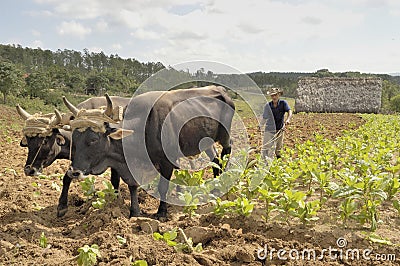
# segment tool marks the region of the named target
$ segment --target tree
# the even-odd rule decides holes
[[[389,101],[391,101],[391,98],[400,93],[400,85],[394,83],[386,80],[384,80],[383,83],[383,92],[382,90],[383,95],[382,96],[386,98]]]
[[[104,73],[99,73],[93,72],[86,80],[86,94],[93,94],[100,95],[100,93],[103,89],[107,89],[109,86],[109,80]]]
[[[3,96],[3,102],[5,105],[7,95],[13,92],[17,93],[21,88],[24,84],[22,73],[14,64],[8,62],[2,61],[4,62],[0,62],[0,91],[2,92]]]
[[[51,83],[51,81],[47,73],[47,72],[38,71],[32,73],[26,78],[26,82],[28,91],[30,98],[41,97],[43,96],[44,92],[50,89]]]
[[[321,69],[319,70],[318,70],[311,76],[316,77],[322,78],[325,77],[333,77],[335,76],[334,73],[331,72],[327,69]]]
[[[392,97],[391,101],[390,102],[391,109],[395,111],[396,112],[400,112],[400,93],[399,95]]]
[[[388,80],[383,80],[382,87],[382,95],[381,99],[382,105],[382,109],[386,110],[388,111],[393,110],[393,105],[392,100],[395,96],[400,94],[400,85]]]

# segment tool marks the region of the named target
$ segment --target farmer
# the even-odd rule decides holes
[[[286,100],[279,99],[283,92],[280,88],[270,88],[272,89],[266,93],[271,97],[271,101],[264,106],[263,114],[261,120],[261,129],[266,122],[263,140],[263,145],[261,149],[261,154],[264,159],[272,160],[275,154],[277,158],[281,158],[281,150],[283,146],[283,143],[285,126],[290,123],[290,120],[292,116],[292,112]],[[286,112],[289,113],[285,122],[284,118]]]

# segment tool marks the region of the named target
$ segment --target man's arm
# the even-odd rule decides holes
[[[285,125],[290,123],[290,119],[291,119],[293,113],[291,109],[289,109],[288,112],[288,116],[285,122]]]

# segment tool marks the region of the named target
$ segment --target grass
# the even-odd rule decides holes
[[[44,100],[37,98],[30,99],[29,97],[16,97],[11,95],[7,99],[7,103],[6,105],[14,108],[18,104],[23,108],[29,113],[31,114],[39,112],[46,113],[53,113],[56,107],[51,104],[46,104]],[[82,95],[65,95],[69,101],[75,105],[91,97],[90,96]],[[66,106],[62,104],[56,108],[63,113],[68,111]]]
[[[243,118],[250,118],[254,117],[254,115],[253,110],[257,115],[261,115],[264,107],[267,102],[271,101],[270,97],[265,97],[265,98],[260,95],[252,95],[248,97],[249,102],[248,103],[246,102],[242,99],[235,99],[234,101],[236,108],[237,113]],[[292,98],[281,97],[280,99],[286,100],[288,102],[289,106],[293,111],[294,109],[295,100],[296,99]]]

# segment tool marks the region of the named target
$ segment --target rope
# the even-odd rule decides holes
[[[45,139],[45,137],[44,137],[38,149],[38,150],[35,155],[33,160],[32,160],[31,164],[27,165],[31,168],[35,161],[44,143]]]
[[[276,132],[269,141],[264,144],[263,144],[261,148],[263,148],[268,145],[276,141],[280,136],[283,132],[285,128],[285,124],[281,129]]]
[[[72,161],[72,149],[73,143],[72,132],[71,134],[70,142],[69,153],[69,160]]]

